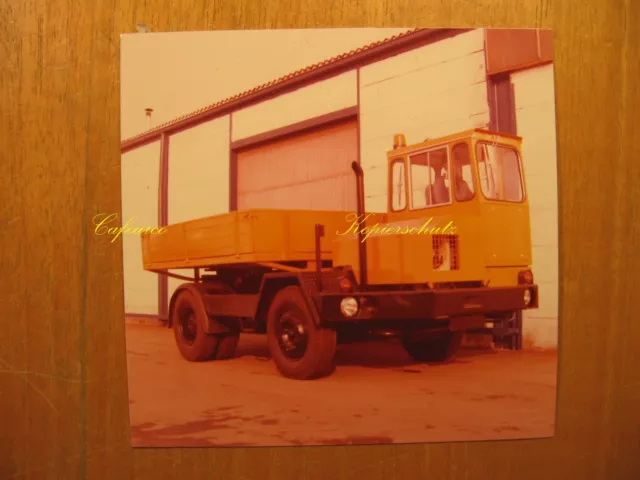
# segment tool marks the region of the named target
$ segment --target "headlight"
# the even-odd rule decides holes
[[[530,304],[531,300],[531,293],[529,289],[526,289],[524,292],[524,298],[523,298],[525,306],[527,306]]]
[[[352,297],[346,297],[341,300],[340,307],[342,314],[347,317],[351,317],[355,316],[358,312],[359,308],[358,303],[356,299]]]

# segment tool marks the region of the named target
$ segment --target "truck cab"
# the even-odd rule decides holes
[[[538,294],[531,268],[530,216],[521,153],[521,138],[480,129],[473,129],[444,137],[408,145],[403,134],[394,135],[393,148],[388,151],[387,210],[384,214],[365,213],[363,205],[346,231],[340,232],[334,243],[334,265],[351,265],[360,286],[364,285],[369,295],[379,292],[379,297],[372,301],[380,317],[380,305],[387,302],[389,311],[397,308],[396,317],[421,317],[426,321],[407,326],[399,336],[408,338],[404,345],[415,358],[446,358],[460,341],[461,333],[453,334],[452,330],[504,333],[521,333],[521,310],[538,307]],[[441,342],[421,344],[411,332],[430,322],[448,324],[450,333],[440,335]],[[408,290],[415,292],[393,306],[383,293]],[[430,356],[426,350],[439,351],[440,355]],[[422,333],[437,333],[427,327]]]
[[[469,245],[467,252],[472,264],[486,268],[483,278],[498,283],[510,282],[496,273],[497,268],[527,268],[531,262],[530,225],[528,200],[526,194],[520,150],[521,139],[513,136],[493,134],[484,130],[477,129],[458,135],[407,146],[402,135],[396,136],[395,147],[389,154],[389,219],[392,223],[434,216],[449,217],[456,222],[456,233],[463,243]]]
[[[504,286],[517,285],[524,280],[532,284],[529,205],[526,193],[520,149],[521,141],[519,137],[476,129],[437,139],[429,139],[415,145],[407,145],[403,134],[394,136],[393,148],[388,153],[388,179],[387,212],[383,217],[366,214],[357,217],[359,221],[348,231],[354,235],[340,235],[336,241],[335,256],[337,264],[352,265],[359,275],[357,242],[367,241],[367,280],[370,285],[419,284],[432,288],[448,286]],[[364,237],[356,235],[364,229]]]

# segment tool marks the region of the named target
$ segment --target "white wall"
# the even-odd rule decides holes
[[[381,212],[386,211],[386,154],[392,147],[394,133],[404,133],[409,144],[475,127],[486,127],[489,122],[484,51],[484,37],[481,28],[380,61],[360,69],[361,157],[366,181],[366,210]]]
[[[354,70],[326,80],[318,82],[258,104],[246,108],[233,113],[233,141],[253,136],[262,133],[346,108],[352,107],[357,104],[356,71]]]
[[[172,224],[229,212],[229,116],[224,116],[186,130],[170,137],[169,151],[168,200],[168,223]],[[170,299],[174,290],[185,281],[172,278],[168,279],[168,298]],[[193,277],[193,270],[176,271],[171,272]]]
[[[522,153],[530,205],[531,215],[533,270],[535,281],[539,284],[540,298],[540,305],[538,309],[525,312],[523,334],[533,340],[536,346],[547,347],[557,346],[558,326],[558,206],[555,109],[553,64],[526,70],[512,74],[511,80],[514,86],[516,109],[517,134],[523,137]]]
[[[122,217],[118,219],[117,226],[123,225],[128,219],[132,218],[131,227],[153,227],[158,225],[158,201],[160,141],[135,149],[122,155],[121,166],[122,210]],[[139,235],[122,235],[123,249],[124,295],[126,313],[158,315],[158,280],[156,274],[144,271],[142,265],[141,239]]]

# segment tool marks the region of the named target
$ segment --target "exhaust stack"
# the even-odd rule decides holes
[[[363,170],[358,162],[354,161],[351,166],[356,175],[357,185],[357,212],[358,218],[362,220],[360,224],[359,239],[359,253],[360,287],[364,292],[367,288],[367,259],[366,242],[363,231],[365,224],[364,217],[365,213],[364,196],[364,187]]]

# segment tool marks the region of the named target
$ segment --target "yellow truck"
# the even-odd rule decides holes
[[[440,362],[450,359],[460,346],[463,333],[510,321],[524,310],[538,307],[538,290],[531,271],[530,219],[520,150],[522,138],[480,129],[474,129],[408,146],[402,133],[394,136],[392,149],[388,152],[387,213],[365,213],[363,172],[358,162],[352,164],[357,185],[357,212],[256,209],[240,211],[169,225],[162,235],[142,234],[143,269],[187,281],[173,293],[169,307],[169,323],[182,356],[189,362],[233,358],[241,331],[265,333],[272,358],[283,377],[312,380],[332,373],[337,344],[383,337],[398,338],[408,353],[417,361]],[[174,272],[186,269],[193,270],[193,278]]]

